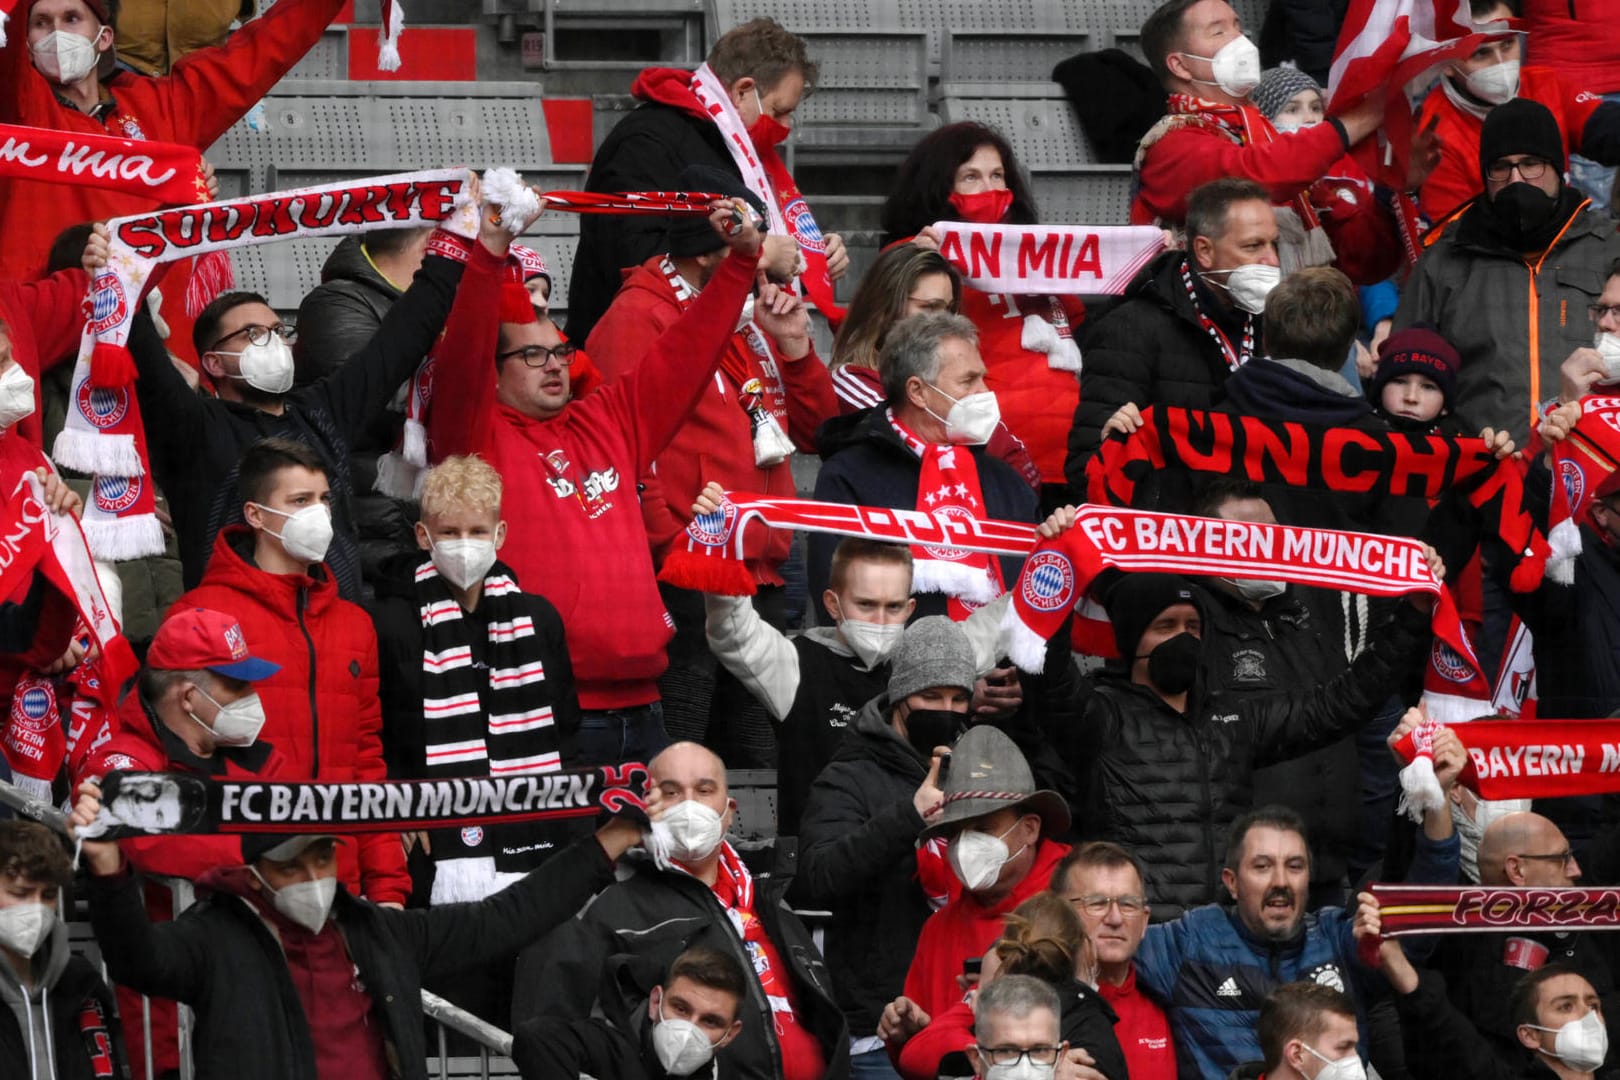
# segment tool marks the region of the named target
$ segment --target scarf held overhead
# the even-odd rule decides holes
[[[140,835],[286,833],[371,833],[588,818],[601,813],[627,816],[647,826],[644,794],[649,774],[644,764],[635,763],[513,776],[339,783],[214,780],[192,774],[145,772],[111,772],[102,779],[102,809],[96,821],[83,831],[86,838],[111,839]]]
[[[985,225],[942,220],[931,227],[940,235],[939,254],[961,271],[968,284],[985,293],[1121,295],[1140,270],[1165,246],[1162,229],[1144,226],[1034,225]]]
[[[1537,720],[1477,720],[1449,725],[1463,744],[1468,761],[1458,780],[1483,799],[1496,800],[1594,795],[1620,793],[1620,720]],[[1411,735],[1394,749],[1408,761],[1415,755]]]
[[[469,174],[463,170],[441,170],[380,177],[247,197],[120,218],[108,223],[111,237],[108,261],[91,282],[90,312],[72,381],[72,406],[51,454],[61,464],[96,476],[84,523],[96,554],[115,560],[160,554],[164,545],[155,517],[143,423],[133,385],[136,370],[126,344],[142,291],[157,265],[182,258],[295,237],[338,235],[378,228],[446,222],[446,227],[470,242],[477,235],[477,210],[468,197]]]
[[[1620,929],[1620,888],[1585,887],[1440,886],[1373,884],[1370,889],[1380,906],[1381,936],[1385,938],[1437,933],[1613,930]]]

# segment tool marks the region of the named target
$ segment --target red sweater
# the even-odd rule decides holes
[[[903,993],[931,1016],[941,1014],[964,996],[956,980],[965,959],[982,956],[1004,930],[1004,916],[1026,900],[1045,889],[1058,862],[1070,850],[1067,844],[1043,838],[1039,843],[1031,870],[1008,895],[992,906],[986,907],[964,890],[927,919],[920,934],[913,961],[906,978]]]
[[[1192,122],[1169,131],[1148,149],[1138,174],[1139,189],[1131,207],[1131,223],[1185,222],[1187,195],[1201,184],[1230,175],[1251,179],[1268,189],[1274,205],[1281,207],[1325,178],[1338,177],[1371,187],[1364,169],[1348,156],[1338,125],[1326,122],[1293,133],[1279,134],[1253,105],[1244,104],[1249,129],[1258,141],[1240,144],[1222,132]],[[1389,210],[1373,202],[1369,192],[1353,208],[1338,207],[1321,221],[1336,253],[1335,265],[1357,284],[1374,284],[1395,271],[1401,259],[1401,244]]]
[[[1527,49],[1538,65],[1555,69],[1574,84],[1602,94],[1620,90],[1620,23],[1615,22],[1612,5],[1606,0],[1524,0],[1523,16],[1529,32]]]
[[[169,76],[150,79],[121,72],[101,84],[113,105],[98,119],[59,102],[50,83],[34,69],[25,39],[25,18],[15,21],[11,45],[0,50],[0,122],[134,139],[151,139],[206,149],[268,92],[314,44],[343,7],[344,0],[285,0],[248,23],[222,46],[193,53],[177,62]],[[50,246],[60,231],[74,224],[154,210],[151,199],[86,187],[61,185],[44,181],[12,180],[0,186],[0,279],[33,280],[41,275]],[[183,305],[167,304],[168,310],[183,310]]]
[[[1424,213],[1436,220],[1483,192],[1483,182],[1478,161],[1483,120],[1459,107],[1440,86],[1426,97],[1417,123],[1423,128],[1438,117],[1437,135],[1441,138],[1441,161],[1419,191],[1419,206]],[[1598,94],[1586,92],[1548,67],[1522,67],[1519,96],[1542,103],[1555,115],[1569,151],[1578,152],[1585,123],[1602,102]]]
[[[506,488],[503,509],[509,535],[501,555],[529,591],[545,596],[558,610],[565,624],[581,708],[623,708],[658,701],[657,679],[666,667],[665,646],[673,630],[658,593],[635,487],[711,383],[752,281],[757,258],[728,255],[690,309],[656,340],[638,365],[547,420],[537,420],[497,401],[497,372],[493,363],[498,333],[500,260],[476,243],[446,327],[445,343],[456,343],[437,361],[436,390],[427,418],[430,459],[477,452],[501,472]]]
[[[759,379],[768,389],[767,398],[785,403],[771,412],[800,452],[815,452],[815,428],[839,411],[829,375],[814,350],[797,360],[786,359],[768,339],[770,358],[760,358],[741,331],[730,336],[722,364],[646,478],[649,487],[657,483],[670,511],[664,527],[649,526],[655,550],[663,550],[691,520],[691,502],[707,482],[717,481],[727,489],[790,497],[796,493],[789,460],[767,468],[755,466],[751,422],[739,402],[740,384],[730,372],[746,372],[747,379]],[[679,320],[683,307],[656,257],[627,272],[623,286],[589,336],[586,349],[608,379],[618,378],[639,364],[655,340]],[[783,585],[778,569],[789,553],[793,534],[785,530],[756,529],[745,535],[745,553],[757,584]]]
[[[36,446],[41,446],[43,401],[39,386],[41,373],[75,357],[85,321],[81,305],[88,292],[88,277],[81,269],[67,269],[35,282],[0,282],[0,324],[4,324],[11,343],[12,356],[35,381],[35,412],[17,423],[12,430]],[[9,185],[0,184],[0,194]]]
[[[387,775],[382,753],[376,636],[369,617],[359,606],[340,598],[331,575],[272,574],[257,568],[240,555],[232,542],[251,544],[251,530],[241,525],[221,530],[200,585],[179,597],[168,614],[198,606],[229,613],[238,619],[255,655],[281,665],[276,674],[255,684],[268,717],[259,737],[286,758],[280,779],[316,779],[335,782],[381,780]],[[404,902],[411,890],[399,834],[382,833],[357,837],[354,844],[339,844],[339,874],[346,883],[359,882],[366,897],[376,902]]]
[[[1131,1080],[1176,1080],[1177,1072],[1176,1053],[1167,1017],[1161,1006],[1143,994],[1136,986],[1135,972],[1133,963],[1123,983],[1117,987],[1103,979],[1098,986],[1099,993],[1116,1012],[1115,1033],[1125,1057]]]

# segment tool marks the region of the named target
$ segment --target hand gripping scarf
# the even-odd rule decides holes
[[[768,211],[770,232],[793,237],[804,260],[804,268],[798,279],[814,304],[836,329],[845,313],[836,304],[832,282],[828,273],[824,239],[811,210],[774,146],[756,146],[720,79],[705,62],[693,74],[688,88],[720,132],[745,185],[757,195]]]
[[[161,263],[249,244],[306,236],[340,235],[372,229],[440,222],[468,243],[477,236],[477,209],[467,197],[469,174],[463,170],[441,170],[388,176],[252,196],[116,219],[108,223],[112,235],[108,264],[97,273],[91,285],[90,314],[74,372],[66,426],[53,447],[52,456],[64,465],[95,476],[84,524],[94,551],[108,559],[128,559],[161,553],[164,543],[155,516],[143,423],[133,386],[136,370],[126,346],[137,302],[152,272]],[[437,233],[434,251],[464,259],[466,253]]]
[[[1458,780],[1484,800],[1528,799],[1620,793],[1620,720],[1484,720],[1448,724],[1462,742],[1469,761]],[[1421,742],[1425,725],[1420,725],[1394,748],[1402,758],[1412,762],[1422,751]],[[1432,739],[1434,720],[1427,724]]]
[[[620,765],[494,777],[331,783],[212,779],[189,773],[111,772],[102,778],[102,810],[95,823],[80,832],[86,839],[116,839],[139,835],[399,832],[488,825],[589,820],[604,812],[648,825],[643,796],[650,775],[644,764],[633,762]]]

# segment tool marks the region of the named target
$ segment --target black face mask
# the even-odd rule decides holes
[[[1561,201],[1559,195],[1549,195],[1538,187],[1526,182],[1516,182],[1503,187],[1491,201],[1491,208],[1501,235],[1516,245],[1524,245],[1526,250],[1539,250],[1552,241],[1548,231],[1554,224]]]
[[[968,717],[966,713],[935,709],[913,709],[904,717],[906,728],[906,740],[925,761],[931,758],[936,746],[951,746],[965,728]]]
[[[1201,639],[1188,632],[1183,632],[1162,642],[1147,655],[1149,679],[1158,690],[1171,695],[1187,692],[1194,684],[1201,656]]]

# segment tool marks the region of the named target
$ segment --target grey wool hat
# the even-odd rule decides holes
[[[938,687],[959,687],[971,691],[975,685],[977,674],[972,646],[966,634],[959,625],[945,616],[927,616],[907,626],[891,658],[891,673],[887,688],[887,702],[894,704],[917,692]]]
[[[983,724],[970,727],[953,746],[948,770],[941,784],[945,807],[938,818],[930,822],[921,835],[924,840],[955,824],[981,817],[1012,806],[1022,806],[1042,819],[1042,836],[1053,837],[1067,833],[1072,819],[1066,801],[1055,791],[1037,788],[1028,762],[1011,738],[994,726]]]

